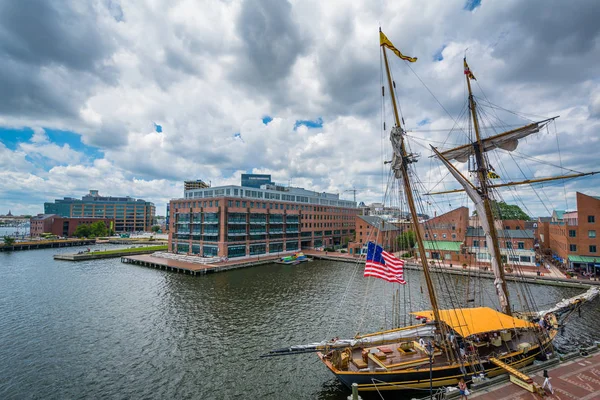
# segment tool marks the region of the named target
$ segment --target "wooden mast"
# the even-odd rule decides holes
[[[402,153],[401,172],[407,201],[415,230],[415,234],[419,249],[419,251],[424,273],[429,296],[431,303],[434,316],[436,323],[441,326],[438,305],[434,287],[429,269],[427,258],[425,254],[425,248],[414,200],[411,183],[409,177],[408,165],[409,163],[409,155],[407,154],[404,140],[402,137],[401,144]],[[391,99],[393,107],[396,126],[401,129],[401,124],[398,112],[387,56],[385,47],[381,45],[383,52],[384,60]]]
[[[473,96],[470,81],[472,75],[464,58],[465,73],[469,94],[469,107],[471,111],[476,139],[473,143],[474,152],[479,185],[478,189],[483,200],[485,215],[483,217],[487,219],[490,229],[491,244],[493,253],[498,263],[499,277],[501,281],[501,288],[505,298],[505,302],[501,302],[502,312],[507,315],[512,316],[512,312],[502,261],[497,232],[495,227],[491,203],[489,198],[490,190],[488,182],[488,170],[479,129],[479,125],[476,110],[476,103]]]

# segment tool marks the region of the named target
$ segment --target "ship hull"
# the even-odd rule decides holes
[[[425,389],[430,387],[430,372],[428,366],[423,366],[422,368],[395,372],[349,372],[337,370],[319,354],[322,360],[344,385],[351,388],[353,383],[357,383],[359,390],[364,391]],[[431,384],[433,388],[445,386],[456,386],[460,377],[464,377],[468,384],[471,380],[471,376],[481,373],[481,368],[478,363],[475,369],[470,365],[465,365],[466,375],[459,366],[433,367],[431,373],[432,377]],[[499,357],[500,360],[516,369],[532,364],[535,359],[541,356],[540,347],[532,349],[526,353]],[[507,372],[488,361],[482,361],[481,365],[487,377],[493,377]]]

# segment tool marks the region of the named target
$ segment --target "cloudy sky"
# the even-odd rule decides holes
[[[390,59],[412,151],[422,154],[417,172],[425,188],[457,188],[430,157],[429,143],[442,147],[465,143],[468,124],[462,117],[466,98],[462,59],[466,53],[475,76],[474,91],[482,106],[487,135],[499,131],[530,119],[561,115],[549,128],[521,143],[516,153],[491,154],[490,161],[504,181],[563,172],[600,170],[600,76],[600,4],[596,1],[529,0],[329,1],[301,0],[214,1],[42,0],[0,1],[0,213],[42,213],[43,202],[66,196],[80,197],[92,188],[106,195],[128,195],[156,202],[158,214],[164,214],[166,201],[183,196],[183,180],[200,178],[215,185],[239,184],[241,173],[270,173],[277,182],[341,194],[344,199],[353,199],[348,189],[357,188],[357,201],[382,201],[383,161],[389,158],[390,104],[382,105],[378,26],[401,51],[420,60],[410,65],[396,58]],[[600,179],[590,177],[540,188],[501,192],[501,199],[524,206],[532,215],[545,215],[554,208],[574,208],[576,190],[600,196]],[[467,203],[462,195],[436,197],[429,207],[442,211]]]

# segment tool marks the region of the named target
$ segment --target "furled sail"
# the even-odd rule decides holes
[[[513,151],[517,148],[519,140],[539,131],[557,117],[552,118],[537,122],[512,130],[495,135],[482,140],[483,151],[489,151],[498,148],[508,151]],[[468,161],[469,157],[474,154],[473,144],[466,144],[440,153],[448,160],[455,160],[463,163]]]
[[[454,177],[464,188],[467,194],[473,202],[479,216],[485,216],[484,200],[477,190],[444,156],[432,146],[431,147],[437,156],[448,169],[449,171]],[[494,252],[490,252],[492,272],[493,272],[495,277],[494,284],[502,309],[508,308],[508,301],[502,288],[504,281],[500,270],[501,266],[499,260],[496,259]],[[480,218],[481,225],[484,231],[487,244],[490,249],[492,245],[491,233],[489,232],[494,228],[490,226],[489,222],[485,217]]]
[[[415,340],[419,338],[434,338],[435,326],[431,324],[423,324],[423,325],[396,330],[362,337],[353,339],[337,339],[330,341],[325,341],[300,345],[295,345],[271,351],[261,356],[264,357],[276,356],[301,353],[321,351],[351,347],[367,347],[389,343],[404,339],[409,340]]]

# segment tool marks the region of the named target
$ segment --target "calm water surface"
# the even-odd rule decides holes
[[[259,355],[271,349],[296,344],[354,335],[358,329],[363,332],[384,327],[381,317],[391,315],[385,284],[361,279],[348,280],[356,268],[350,264],[318,261],[297,266],[269,265],[195,277],[119,263],[118,259],[78,262],[53,261],[52,255],[61,252],[74,252],[77,248],[0,253],[0,399],[79,399],[84,398],[137,399],[346,399],[349,393],[312,354],[260,359]],[[597,300],[584,308],[582,318],[574,316],[556,343],[563,352],[599,339],[600,304]],[[538,305],[550,304],[582,290],[539,286],[530,286]],[[426,307],[419,293],[421,273],[408,270],[409,286],[400,296],[403,305],[412,300],[413,308]],[[448,282],[463,291],[465,278],[455,277]],[[375,296],[364,296],[365,285],[376,285]],[[483,296],[485,303],[494,297],[488,293]]]

